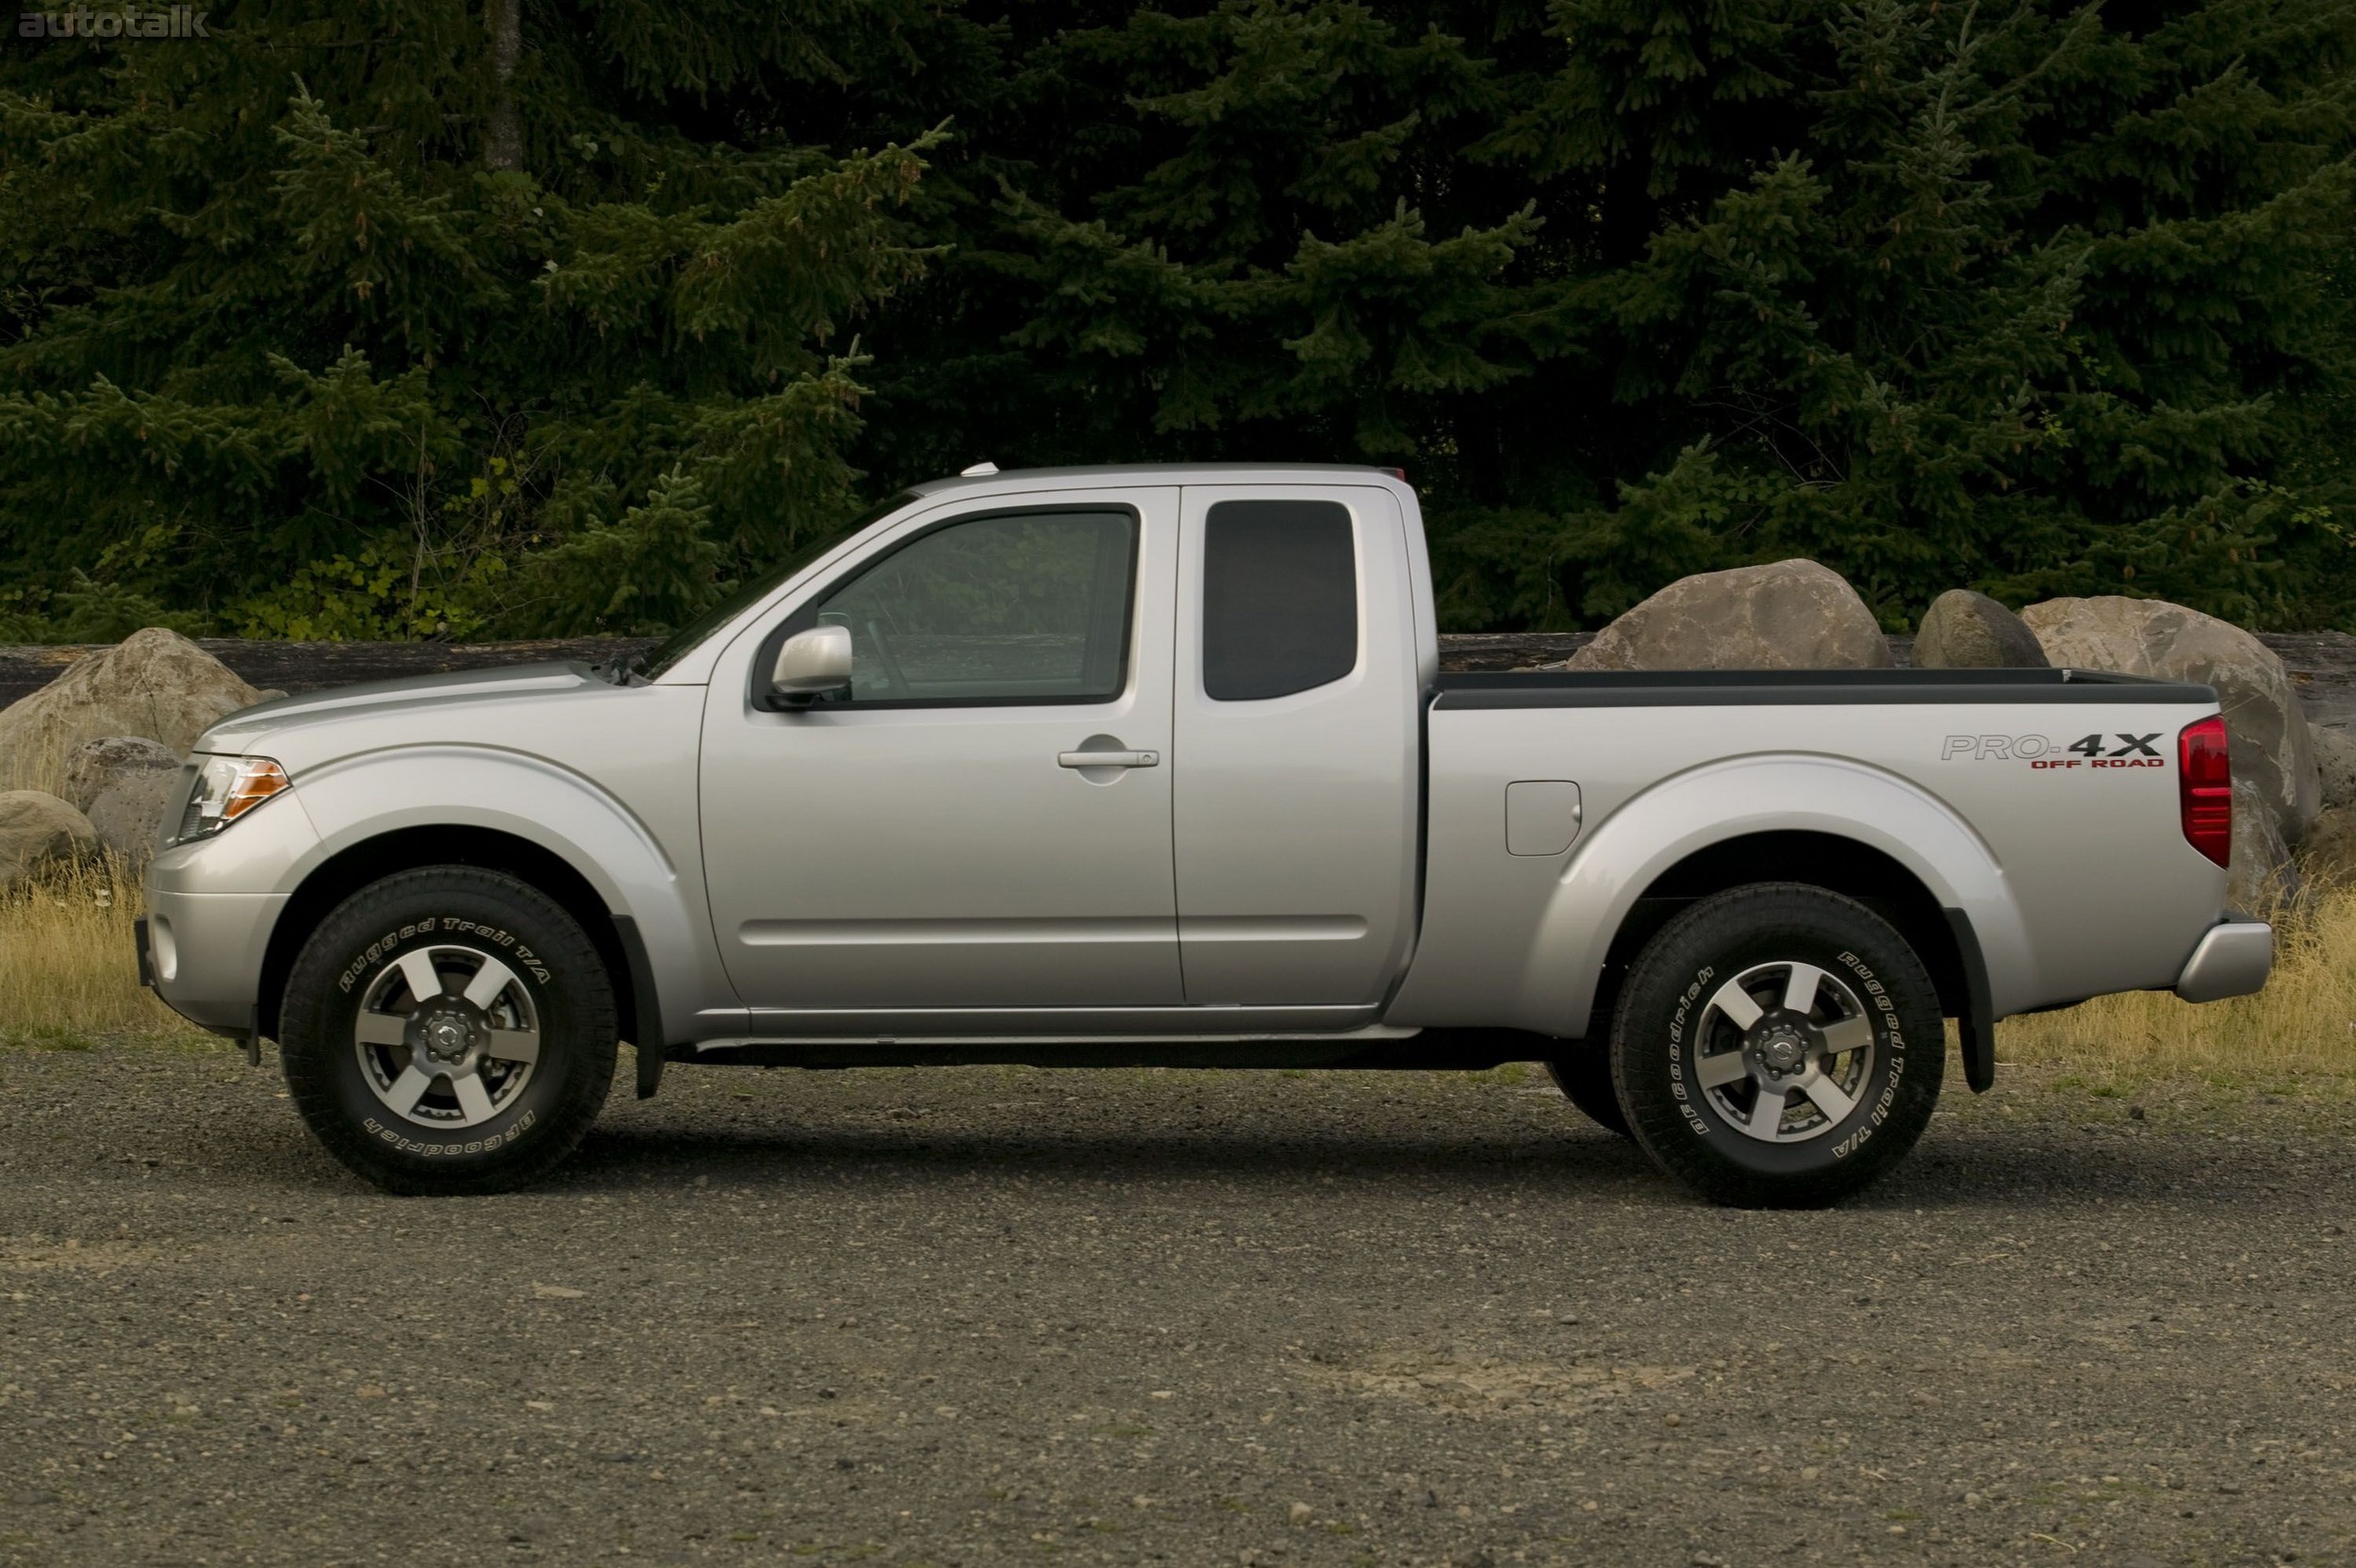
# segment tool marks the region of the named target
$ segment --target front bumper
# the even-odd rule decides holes
[[[319,843],[318,834],[291,790],[258,806],[217,835],[163,848],[149,865],[146,881],[146,918],[140,932],[143,977],[162,1000],[191,1022],[217,1032],[250,1039],[254,1032],[263,962],[273,928],[300,877],[297,868]]]
[[[2269,975],[2273,958],[2273,931],[2268,923],[2238,919],[2220,922],[2205,933],[2183,969],[2173,990],[2186,1001],[2204,1002],[2254,993],[2262,988]]]
[[[202,1028],[241,1038],[253,1032],[258,978],[270,935],[288,897],[282,894],[180,893],[150,887],[148,916],[140,924],[141,975],[157,996],[176,1012]]]

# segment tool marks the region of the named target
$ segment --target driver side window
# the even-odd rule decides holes
[[[843,583],[794,619],[799,624],[840,623],[850,631],[853,652],[852,686],[832,701],[869,705],[975,705],[1101,701],[1118,696],[1125,683],[1137,550],[1137,519],[1125,511],[1078,510],[986,516],[956,522],[920,536]]]

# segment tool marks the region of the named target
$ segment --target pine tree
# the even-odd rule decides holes
[[[944,176],[997,189],[947,215],[942,268],[879,323],[877,467],[910,476],[960,462],[1222,456],[1402,462],[1413,470],[1433,517],[1445,618],[1458,626],[1594,624],[1680,572],[1807,553],[1846,570],[1895,627],[1944,587],[1970,584],[2014,601],[2062,592],[2161,593],[2259,623],[2351,617],[2346,407],[2351,8],[2343,0],[2178,0],[2127,13],[2076,2],[1985,9],[1933,0],[1557,0],[1549,8],[1230,0],[1194,9],[1044,7],[1011,20],[981,102],[988,131],[947,152]]]
[[[2281,619],[2291,602],[2284,551],[2340,553],[2299,517],[2303,499],[2270,480],[2306,417],[2294,404],[2336,383],[2346,304],[2326,274],[2348,232],[2349,131],[2341,62],[2350,17],[2343,6],[2182,7],[2134,32],[2094,7],[2007,12],[1866,0],[1808,19],[1763,46],[1742,97],[1755,120],[1762,79],[1791,84],[1757,145],[1780,149],[1678,213],[1664,207],[1643,254],[1567,291],[1572,336],[1614,367],[1616,403],[1682,415],[1619,505],[1560,516],[1552,549],[1585,565],[1573,614],[1612,612],[1660,574],[1614,568],[1634,544],[1620,513],[1656,489],[1691,532],[1692,566],[1808,553],[1844,569],[1898,626],[1942,586],[1965,581],[2015,601],[2054,593],[2155,592],[2250,619]],[[1648,65],[1691,97],[1720,64],[1699,53]],[[1592,68],[1562,73],[1554,91],[1581,105],[1597,100]],[[1612,166],[1612,153],[1573,138],[1562,157]],[[1487,551],[1526,549],[1527,530],[1476,542]],[[1682,185],[1721,159],[1695,155],[1672,172]],[[1579,22],[1557,8],[1557,30],[1575,40]]]
[[[2356,624],[2356,401],[2349,396],[2352,0],[1040,0],[1012,8],[900,0],[552,9],[390,0],[366,16],[272,0],[220,10],[211,42],[47,41],[0,64],[0,602],[23,635],[153,612],[223,629],[401,635],[656,626],[872,497],[987,456],[1004,465],[1178,457],[1404,464],[1425,497],[1446,622],[1461,627],[1591,625],[1681,572],[1805,553],[1846,571],[1894,628],[1940,590],[2159,593],[2260,624]],[[623,569],[656,580],[618,596],[595,576]]]
[[[437,0],[403,0],[364,12],[283,3],[217,8],[209,41],[47,42],[0,70],[0,219],[8,317],[0,343],[0,557],[25,619],[79,569],[239,631],[416,635],[552,620],[531,591],[655,517],[696,564],[687,581],[613,596],[610,610],[567,623],[654,628],[685,614],[722,579],[854,505],[860,320],[922,270],[900,216],[920,182],[929,138],[836,156],[766,124],[763,107],[808,83],[848,75],[889,8],[603,5],[590,25],[495,0],[482,12]]]

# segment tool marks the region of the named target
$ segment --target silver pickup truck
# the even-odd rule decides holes
[[[919,487],[625,668],[542,665],[358,686],[268,703],[227,718],[197,742],[186,808],[151,867],[140,964],[156,991],[199,1025],[278,1047],[295,1106],[353,1170],[397,1192],[486,1191],[538,1178],[575,1147],[607,1097],[624,1039],[646,1096],[669,1062],[839,1066],[965,1063],[1458,1068],[1541,1060],[1578,1107],[1716,1201],[1817,1205],[1855,1190],[1905,1153],[1933,1114],[1954,1017],[1966,1080],[1989,1084],[1997,1018],[2138,987],[2205,1000],[2259,988],[2272,962],[2271,930],[2223,911],[2232,798],[2225,732],[2209,687],[2067,670],[1441,674],[1430,581],[1415,493],[1384,470],[1227,466],[985,472]]]

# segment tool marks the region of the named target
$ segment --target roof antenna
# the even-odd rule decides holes
[[[961,477],[984,477],[997,474],[1000,470],[995,463],[985,459],[961,470]]]

